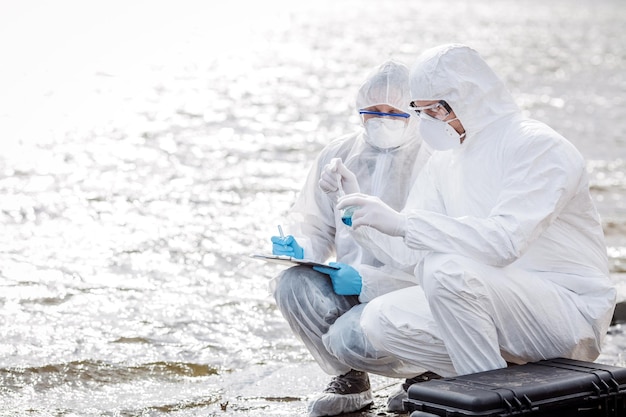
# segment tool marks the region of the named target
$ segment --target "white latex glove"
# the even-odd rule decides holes
[[[344,209],[351,206],[356,208],[352,216],[352,226],[355,230],[362,226],[369,226],[376,229],[381,232],[391,236],[400,236],[404,237],[406,233],[406,225],[407,219],[406,215],[398,212],[387,205],[377,197],[361,194],[350,194],[338,199],[337,209]]]
[[[322,190],[326,193],[331,193],[343,191],[346,194],[358,193],[360,190],[356,176],[345,166],[340,158],[334,158],[326,165],[325,165],[320,176],[319,185]]]

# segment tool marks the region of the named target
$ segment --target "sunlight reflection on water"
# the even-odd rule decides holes
[[[624,55],[626,12],[619,1],[580,1],[575,8],[563,0],[543,4],[527,1],[447,1],[446,12],[429,2],[320,1],[314,2],[212,3],[188,0],[180,2],[108,2],[106,7],[76,1],[38,2],[36,11],[15,3],[0,15],[0,45],[9,57],[0,68],[0,131],[4,146],[0,161],[0,307],[0,411],[33,410],[30,415],[46,415],[46,411],[84,415],[194,415],[220,411],[220,401],[241,392],[260,392],[254,381],[282,364],[311,364],[311,360],[274,307],[266,285],[278,268],[246,258],[248,253],[268,249],[268,240],[293,201],[312,159],[329,140],[352,129],[357,121],[352,109],[355,90],[370,67],[391,56],[408,64],[424,46],[459,40],[475,46],[504,78],[523,109],[569,137],[587,158],[594,198],[604,219],[613,275],[621,277],[626,263],[626,191],[624,142],[626,82]],[[615,325],[601,361],[623,365],[626,336]],[[294,406],[246,405],[240,402],[223,415],[241,415],[256,407],[257,415],[294,415]],[[250,374],[242,382],[241,369]]]

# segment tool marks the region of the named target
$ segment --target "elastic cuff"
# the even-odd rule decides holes
[[[395,236],[405,237],[407,229],[407,224],[408,216],[404,214],[400,213],[398,221],[397,223]]]

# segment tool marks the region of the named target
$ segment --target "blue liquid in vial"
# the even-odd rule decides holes
[[[352,227],[352,217],[353,213],[356,208],[351,206],[344,209],[344,210],[341,218],[342,222],[348,226]]]

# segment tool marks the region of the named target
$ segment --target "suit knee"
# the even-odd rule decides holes
[[[422,273],[421,281],[423,289],[429,301],[431,302],[441,299],[456,299],[462,296],[472,296],[476,291],[481,292],[480,288],[483,286],[481,279],[474,261],[458,256],[438,253],[434,253],[426,257],[421,265]]]
[[[297,266],[282,271],[274,280],[272,287],[272,291],[277,305],[282,309],[301,304],[303,300],[307,299],[314,294],[327,293],[332,290],[332,286],[325,277],[324,275],[307,267],[301,267]]]
[[[376,349],[383,350],[386,339],[385,334],[385,327],[382,321],[382,312],[383,306],[380,298],[377,298],[367,303],[361,314],[360,325],[367,339]]]

